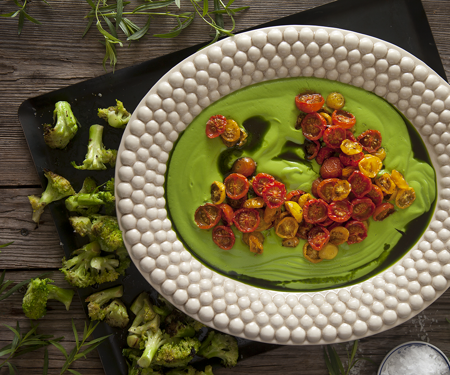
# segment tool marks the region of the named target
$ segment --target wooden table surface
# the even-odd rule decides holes
[[[26,196],[33,194],[41,194],[42,190],[17,115],[18,107],[24,100],[104,74],[101,62],[104,55],[98,32],[92,28],[85,38],[81,38],[86,22],[83,17],[89,9],[87,3],[80,1],[50,0],[51,8],[36,0],[29,5],[30,14],[43,23],[39,26],[26,21],[21,36],[17,36],[17,19],[0,18],[0,245],[14,240],[13,245],[0,250],[0,270],[6,269],[6,279],[19,282],[47,271],[54,271],[52,277],[59,286],[69,287],[58,271],[63,253],[51,216],[46,212],[42,217],[43,222],[37,229],[31,219],[31,209]],[[401,343],[413,340],[429,341],[442,349],[446,355],[450,355],[450,324],[445,321],[450,317],[450,290],[412,320],[388,331],[360,340],[358,355],[371,358],[375,363],[360,361],[351,374],[375,374],[380,361],[389,350]],[[321,346],[286,346],[241,362],[236,368],[215,370],[215,375],[236,374],[327,374]],[[176,39],[160,39],[148,37],[138,43],[118,49],[119,69],[208,40],[208,27],[197,19],[192,26]],[[236,5],[250,5],[251,9],[237,17],[238,31],[246,28],[323,4],[329,0],[264,1],[236,0]],[[76,296],[68,313],[57,301],[49,303],[47,315],[39,321],[39,332],[65,337],[61,344],[69,350],[75,345],[71,325],[72,318],[78,328],[82,329],[85,319],[81,303]],[[422,0],[447,76],[450,76],[450,4],[448,0]],[[17,293],[0,303],[0,322],[15,326],[17,320],[25,328],[29,328],[29,322],[22,312],[21,301],[23,294]],[[21,374],[41,374],[43,365],[43,349],[14,360]],[[85,375],[104,374],[100,360],[95,350],[86,359],[77,361],[73,368]],[[50,348],[50,374],[58,374],[64,362],[63,356],[54,348]],[[0,348],[10,342],[13,334],[0,324]],[[0,15],[16,10],[16,6],[12,0],[0,1]],[[342,355],[348,344],[335,346]],[[0,374],[6,374],[8,370],[2,369]],[[158,32],[155,26],[152,33]]]

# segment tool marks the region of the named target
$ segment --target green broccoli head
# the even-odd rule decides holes
[[[97,271],[91,267],[91,262],[93,258],[100,256],[101,250],[98,242],[94,241],[73,252],[72,257],[68,260],[63,258],[61,271],[65,276],[65,278],[70,284],[79,288],[84,288],[97,283]]]
[[[90,266],[94,271],[95,279],[98,284],[102,284],[102,283],[115,281],[121,275],[115,270],[119,265],[119,260],[115,259],[114,254],[103,256],[99,256],[92,258]]]
[[[167,367],[180,367],[187,366],[194,356],[198,351],[201,345],[199,339],[192,337],[186,337],[171,340],[160,347],[153,360],[153,364],[162,366]]]
[[[83,170],[106,170],[107,168],[106,164],[108,164],[112,167],[114,167],[116,162],[117,150],[113,150],[105,149],[102,139],[104,126],[99,125],[92,125],[89,130],[89,135],[88,150],[82,165],[78,166],[73,160],[72,164],[75,168]]]
[[[57,201],[68,196],[76,194],[69,181],[63,177],[51,171],[45,170],[44,174],[48,181],[47,187],[42,194],[40,198],[33,195],[28,197],[33,210],[32,220],[38,224],[45,207],[52,202]]]
[[[125,306],[118,298],[123,297],[123,286],[119,285],[93,294],[86,298],[85,302],[89,302],[88,307],[88,313],[91,320],[105,320],[107,324],[113,327],[125,328],[129,321],[127,310]]]
[[[174,309],[166,318],[164,322],[165,324],[165,331],[168,336],[173,337],[193,337],[199,329],[203,328],[205,326],[203,324],[199,323],[176,309]]]
[[[69,197],[65,200],[65,204],[68,211],[75,212],[84,216],[88,216],[97,213],[100,209],[103,201],[97,201],[97,186],[95,180],[91,177],[87,177],[84,181],[81,190],[77,193]]]
[[[121,128],[125,127],[129,120],[131,115],[124,107],[122,102],[116,99],[116,106],[112,106],[108,108],[98,109],[98,116],[103,119],[107,121],[109,125],[115,128]]]
[[[68,311],[75,291],[68,289],[63,289],[51,284],[54,281],[48,278],[44,279],[35,278],[30,281],[25,295],[23,299],[22,307],[26,316],[31,319],[38,319],[44,316],[46,313],[47,300],[54,299],[63,303]]]
[[[121,248],[124,248],[124,244],[122,234],[116,217],[112,216],[102,215],[93,215],[92,218],[92,223],[90,235],[96,239],[100,244],[102,250],[108,252],[112,252],[116,251]]]
[[[66,147],[67,145],[77,132],[78,128],[78,122],[74,115],[68,102],[60,101],[55,104],[55,108],[53,113],[53,117],[56,122],[54,127],[50,124],[43,124],[44,132],[44,140],[49,147],[62,149]]]
[[[207,337],[203,342],[199,351],[198,350],[198,354],[208,359],[215,357],[221,358],[222,363],[225,367],[229,367],[236,366],[239,354],[237,340],[232,336],[220,333],[214,331],[210,331]]]
[[[71,216],[73,217],[69,217],[69,221],[74,231],[82,237],[85,237],[86,235],[90,236],[91,232],[92,223],[90,219],[88,217],[80,216]]]

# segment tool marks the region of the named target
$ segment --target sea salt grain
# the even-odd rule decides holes
[[[426,345],[411,345],[400,349],[390,356],[384,366],[380,375],[409,375],[413,374],[420,375],[450,375],[449,366],[439,353],[432,348]]]

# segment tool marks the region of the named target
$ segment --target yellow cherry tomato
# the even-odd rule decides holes
[[[291,238],[295,236],[297,232],[298,228],[298,224],[296,220],[292,217],[291,216],[287,216],[282,219],[277,223],[275,228],[275,232],[279,237],[284,238]]]
[[[329,260],[333,259],[337,256],[338,252],[338,248],[336,245],[329,243],[326,245],[318,252],[319,258]]]
[[[307,259],[309,262],[314,263],[318,263],[324,260],[319,257],[319,252],[313,249],[309,243],[307,242],[306,242],[303,248],[303,254],[306,260]]]
[[[401,173],[396,170],[392,170],[391,174],[391,178],[399,189],[408,189],[409,187],[404,177]]]
[[[347,166],[349,167],[344,167],[342,170],[342,178],[344,179],[348,179],[355,170],[357,170],[357,168],[352,166]]]
[[[216,181],[215,180],[211,186],[211,199],[213,204],[217,205],[223,203],[226,197],[226,191],[225,186],[222,182]]]
[[[359,154],[363,150],[362,146],[359,142],[355,142],[348,139],[344,139],[346,140],[343,140],[340,146],[341,151],[347,155],[354,155]]]
[[[304,205],[307,201],[314,199],[311,194],[307,193],[299,197],[298,202],[299,205],[302,209]]]
[[[375,178],[378,173],[381,169],[383,165],[382,161],[377,157],[369,154],[368,154],[363,157],[363,158],[358,164],[359,170],[365,175],[370,178]]]
[[[375,178],[375,182],[376,184],[383,192],[384,193],[389,195],[394,193],[396,189],[396,185],[395,184],[390,177],[389,173],[385,173],[380,176]]]
[[[350,183],[346,180],[339,180],[333,187],[331,195],[331,199],[334,201],[338,201],[343,200],[347,198],[351,191],[351,187]]]
[[[236,121],[229,119],[227,119],[227,123],[225,128],[225,132],[221,134],[221,138],[222,137],[224,141],[231,143],[238,141],[240,137],[240,129]]]
[[[249,232],[247,233],[243,233],[242,239],[244,243],[248,246],[250,246],[250,244],[249,240],[251,236],[255,236],[262,244],[264,241],[264,237],[262,233],[258,232]]]
[[[337,92],[332,92],[327,96],[326,101],[326,105],[330,108],[337,110],[342,109],[345,103],[345,100],[343,95]]]
[[[342,226],[338,226],[333,228],[330,232],[330,236],[329,243],[338,246],[348,241],[349,235],[349,230]]]
[[[383,161],[386,157],[386,152],[384,148],[382,147],[381,146],[378,150],[372,153],[371,154],[378,157],[379,159]]]
[[[298,203],[291,201],[286,201],[285,203],[285,207],[288,212],[293,216],[298,223],[299,223],[302,221],[303,217],[303,210]]]
[[[407,208],[408,207],[415,201],[416,197],[415,190],[411,187],[406,188],[408,189],[399,189],[395,199],[395,203],[398,208],[403,209]]]
[[[319,113],[326,121],[327,125],[331,125],[332,123],[332,119],[330,115],[328,113],[324,112],[319,112]]]
[[[289,238],[283,239],[282,244],[282,246],[287,247],[296,247],[299,243],[299,238],[297,237],[292,237],[294,238]]]
[[[261,197],[256,197],[246,200],[244,203],[243,208],[263,208],[265,203],[263,198]]]

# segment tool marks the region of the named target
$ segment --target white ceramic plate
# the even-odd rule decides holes
[[[194,54],[170,70],[145,96],[133,114],[123,136],[116,167],[116,183],[118,216],[126,246],[136,266],[152,286],[178,308],[208,326],[239,337],[270,343],[297,345],[324,344],[352,340],[377,333],[402,323],[427,307],[448,288],[450,277],[450,254],[447,242],[450,238],[450,133],[448,129],[450,118],[450,86],[424,63],[399,47],[372,37],[339,29],[298,25],[261,29],[241,34],[218,42]],[[173,230],[165,208],[164,179],[169,154],[178,136],[204,108],[231,92],[258,82],[280,78],[311,76],[344,82],[371,91],[396,106],[418,130],[427,148],[436,171],[438,190],[436,209],[429,226],[422,237],[402,259],[377,276],[357,285],[319,292],[301,293],[286,293],[261,289],[227,278],[211,270],[196,260],[184,247]]]

